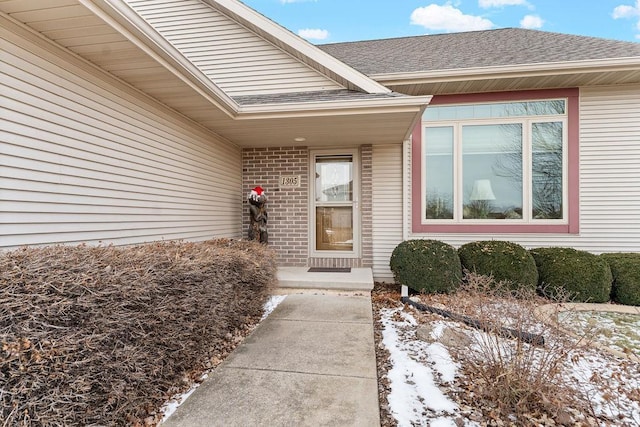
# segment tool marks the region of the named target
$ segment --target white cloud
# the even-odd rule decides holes
[[[640,16],[640,0],[637,0],[635,6],[624,5],[620,5],[614,8],[612,15],[613,19],[626,18],[632,18]]]
[[[303,38],[307,39],[320,40],[324,40],[329,37],[329,33],[327,30],[319,29],[298,29],[298,35]]]
[[[530,6],[526,0],[479,0],[478,4],[482,8],[497,8],[507,6],[521,5],[526,6]]]
[[[424,7],[420,7],[414,10],[411,15],[411,24],[422,26],[429,30],[453,32],[482,30],[486,30],[494,27],[494,25],[490,20],[477,16],[463,14],[460,10],[455,8],[449,4],[442,6],[433,4]]]
[[[640,0],[636,0],[635,6],[625,5],[620,5],[614,8],[612,15],[613,19],[627,18],[638,19],[636,26],[637,30],[640,31]],[[636,39],[640,39],[640,34],[636,34]]]
[[[521,28],[530,29],[537,29],[542,28],[544,22],[545,21],[538,16],[534,15],[526,15],[520,22],[520,26]]]

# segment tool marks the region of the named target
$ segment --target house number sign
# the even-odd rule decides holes
[[[280,181],[279,186],[282,187],[296,187],[294,188],[300,187],[300,175],[296,176],[280,176]]]

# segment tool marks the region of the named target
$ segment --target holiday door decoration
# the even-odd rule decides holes
[[[251,190],[248,197],[250,216],[250,223],[248,233],[249,240],[257,240],[262,243],[268,243],[267,221],[268,215],[266,211],[266,206],[267,198],[262,187],[258,186]]]

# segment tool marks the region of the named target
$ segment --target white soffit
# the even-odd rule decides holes
[[[124,2],[120,0],[77,0],[100,18],[126,37],[130,41],[152,58],[168,69],[181,80],[185,80],[190,86],[213,104],[231,116],[235,116],[238,106],[232,98],[216,85],[192,63],[186,58],[141,17]]]
[[[246,147],[290,143],[295,137],[306,134],[308,143],[335,144],[389,143],[400,141],[430,100],[430,96],[411,97],[391,95],[390,90],[325,54],[320,55],[319,59],[347,74],[353,72],[354,79],[373,90],[381,86],[385,91],[361,92],[365,99],[345,100],[330,97],[323,100],[292,97],[292,102],[240,104],[216,85],[121,0],[53,0],[49,3],[33,1],[0,2],[0,10],[7,19],[30,34],[31,39],[41,38],[67,50],[75,56],[74,63],[84,59],[84,69],[99,68],[126,83],[131,87],[154,97],[188,118],[235,144]],[[263,17],[267,23],[303,45],[307,43]],[[319,50],[311,45],[307,45],[314,55]],[[87,29],[95,32],[96,36],[87,36]],[[243,13],[247,13],[247,8],[242,6]],[[120,57],[120,52],[125,52],[126,56]],[[107,26],[115,31],[109,32]]]

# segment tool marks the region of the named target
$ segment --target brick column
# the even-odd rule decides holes
[[[269,241],[269,246],[275,249],[278,254],[278,266],[306,266],[308,257],[308,246],[309,154],[307,147],[271,147],[269,148],[254,148],[244,149],[242,157],[243,165],[243,181],[244,197],[243,228],[244,238],[247,238],[249,219],[247,196],[252,188],[259,185],[265,190],[268,200],[267,204]],[[279,188],[279,180],[281,175],[292,176],[300,176],[300,187],[294,188]]]

